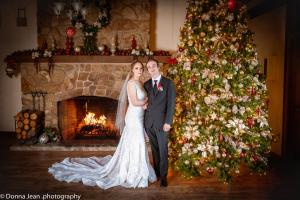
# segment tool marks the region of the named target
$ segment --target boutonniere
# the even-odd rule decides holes
[[[163,87],[161,83],[160,82],[157,86],[158,91],[162,91],[161,92],[163,91]]]

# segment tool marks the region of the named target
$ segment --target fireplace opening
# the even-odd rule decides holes
[[[58,102],[58,113],[59,127],[63,137],[65,141],[69,140],[80,139],[118,139],[119,135],[117,130],[115,127],[115,120],[117,108],[118,101],[117,100],[105,97],[87,96],[80,96]]]

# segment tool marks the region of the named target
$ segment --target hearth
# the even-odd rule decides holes
[[[59,128],[65,141],[69,140],[80,139],[118,139],[118,133],[115,127],[115,118],[117,107],[117,100],[110,98],[106,97],[90,96],[80,96],[58,102],[58,122]]]

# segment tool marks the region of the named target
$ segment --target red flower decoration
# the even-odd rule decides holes
[[[167,61],[168,64],[174,65],[178,63],[177,59],[175,58],[168,58]]]
[[[163,87],[162,87],[161,83],[158,83],[157,87],[158,91],[163,91]]]

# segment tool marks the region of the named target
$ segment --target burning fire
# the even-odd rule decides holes
[[[101,125],[105,126],[106,124],[106,120],[107,118],[103,115],[98,118],[98,120],[95,116],[95,113],[90,112],[85,116],[84,121],[86,125]]]

